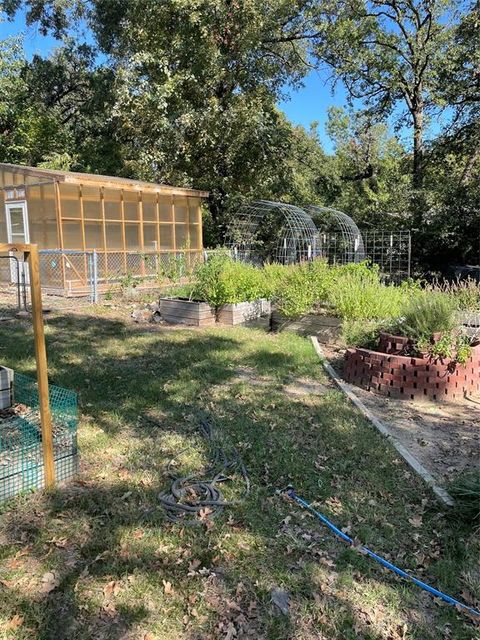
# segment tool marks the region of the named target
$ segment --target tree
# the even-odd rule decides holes
[[[199,186],[210,190],[210,208],[215,224],[221,228],[223,213],[241,198],[281,191],[279,183],[285,173],[292,127],[278,111],[275,104],[286,84],[297,85],[309,67],[304,59],[307,47],[274,42],[273,37],[281,24],[292,31],[306,18],[304,0],[281,0],[273,4],[265,0],[169,0],[162,2],[95,0],[92,18],[92,26],[102,51],[109,56],[115,71],[116,104],[113,111],[119,137],[128,155],[125,163],[135,175],[151,180]]]
[[[347,113],[344,109],[334,107],[329,110],[327,131],[334,144],[335,152],[332,162],[334,166],[333,173],[337,180],[337,193],[329,203],[351,214],[355,220],[367,225],[381,228],[403,226],[408,218],[408,207],[411,188],[411,180],[408,174],[407,160],[408,154],[396,138],[390,135],[387,124],[373,122],[369,116],[361,112]]]
[[[384,120],[394,112],[400,124],[407,120],[412,124],[413,138],[413,160],[412,173],[415,188],[420,188],[422,182],[426,119],[433,109],[440,106],[438,96],[438,73],[451,53],[451,34],[456,18],[453,4],[446,0],[334,0],[327,11],[319,15],[321,38],[316,47],[318,58],[332,67],[337,77],[343,80],[352,99],[362,100],[368,113]]]

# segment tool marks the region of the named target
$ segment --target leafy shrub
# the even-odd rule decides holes
[[[334,308],[337,315],[347,320],[378,319],[388,319],[398,317],[408,298],[408,293],[403,288],[392,285],[381,284],[377,270],[358,270],[346,269],[335,276],[328,293],[328,299]]]
[[[480,310],[480,283],[470,278],[452,283],[447,283],[437,288],[450,296],[456,309],[460,311],[476,311]]]
[[[460,473],[457,477],[450,485],[449,490],[451,496],[455,499],[455,503],[452,514],[469,523],[480,525],[480,471],[477,470]]]
[[[417,341],[429,340],[433,334],[439,332],[446,333],[450,332],[454,329],[456,320],[455,305],[452,297],[439,291],[426,290],[428,291],[423,291],[412,298],[408,304],[397,326],[397,331],[402,335],[407,336]]]
[[[226,255],[219,254],[212,256],[204,263],[197,268],[194,274],[194,284],[191,294],[193,298],[206,301],[213,307],[218,308],[225,304],[256,300],[264,295],[264,277],[260,268],[244,263],[235,261]]]
[[[345,319],[342,324],[342,337],[345,343],[351,347],[361,347],[374,350],[378,347],[378,343],[380,331],[388,329],[385,322],[376,320],[359,320]]]
[[[309,312],[312,308],[315,302],[315,296],[312,275],[309,271],[308,264],[301,264],[289,270],[284,278],[281,282],[281,289],[274,298],[279,312],[287,318],[297,318]]]

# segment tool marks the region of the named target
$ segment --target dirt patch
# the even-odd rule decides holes
[[[353,391],[379,419],[388,425],[393,435],[444,485],[461,471],[478,468],[480,456],[480,398],[470,399],[449,404],[441,403],[401,400],[383,397],[355,386]],[[325,356],[341,376],[343,368],[343,351],[339,349],[324,348]]]

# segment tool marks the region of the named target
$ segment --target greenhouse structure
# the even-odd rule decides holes
[[[33,243],[38,245],[42,258],[42,285],[54,292],[81,295],[88,285],[90,263],[89,256],[94,254],[98,280],[107,284],[120,275],[140,278],[156,275],[162,262],[167,262],[173,257],[182,256],[187,264],[193,263],[203,252],[201,201],[208,196],[208,192],[145,182],[124,178],[44,169],[0,163],[0,243]],[[12,283],[19,277],[13,259],[0,260],[0,281]]]

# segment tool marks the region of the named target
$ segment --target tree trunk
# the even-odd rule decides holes
[[[480,146],[476,146],[473,151],[470,155],[467,162],[461,177],[460,181],[460,185],[464,186],[471,180],[475,166],[480,158]]]
[[[415,189],[421,188],[423,179],[423,142],[424,114],[423,105],[419,100],[419,102],[412,111],[414,132],[413,149],[413,185]]]

